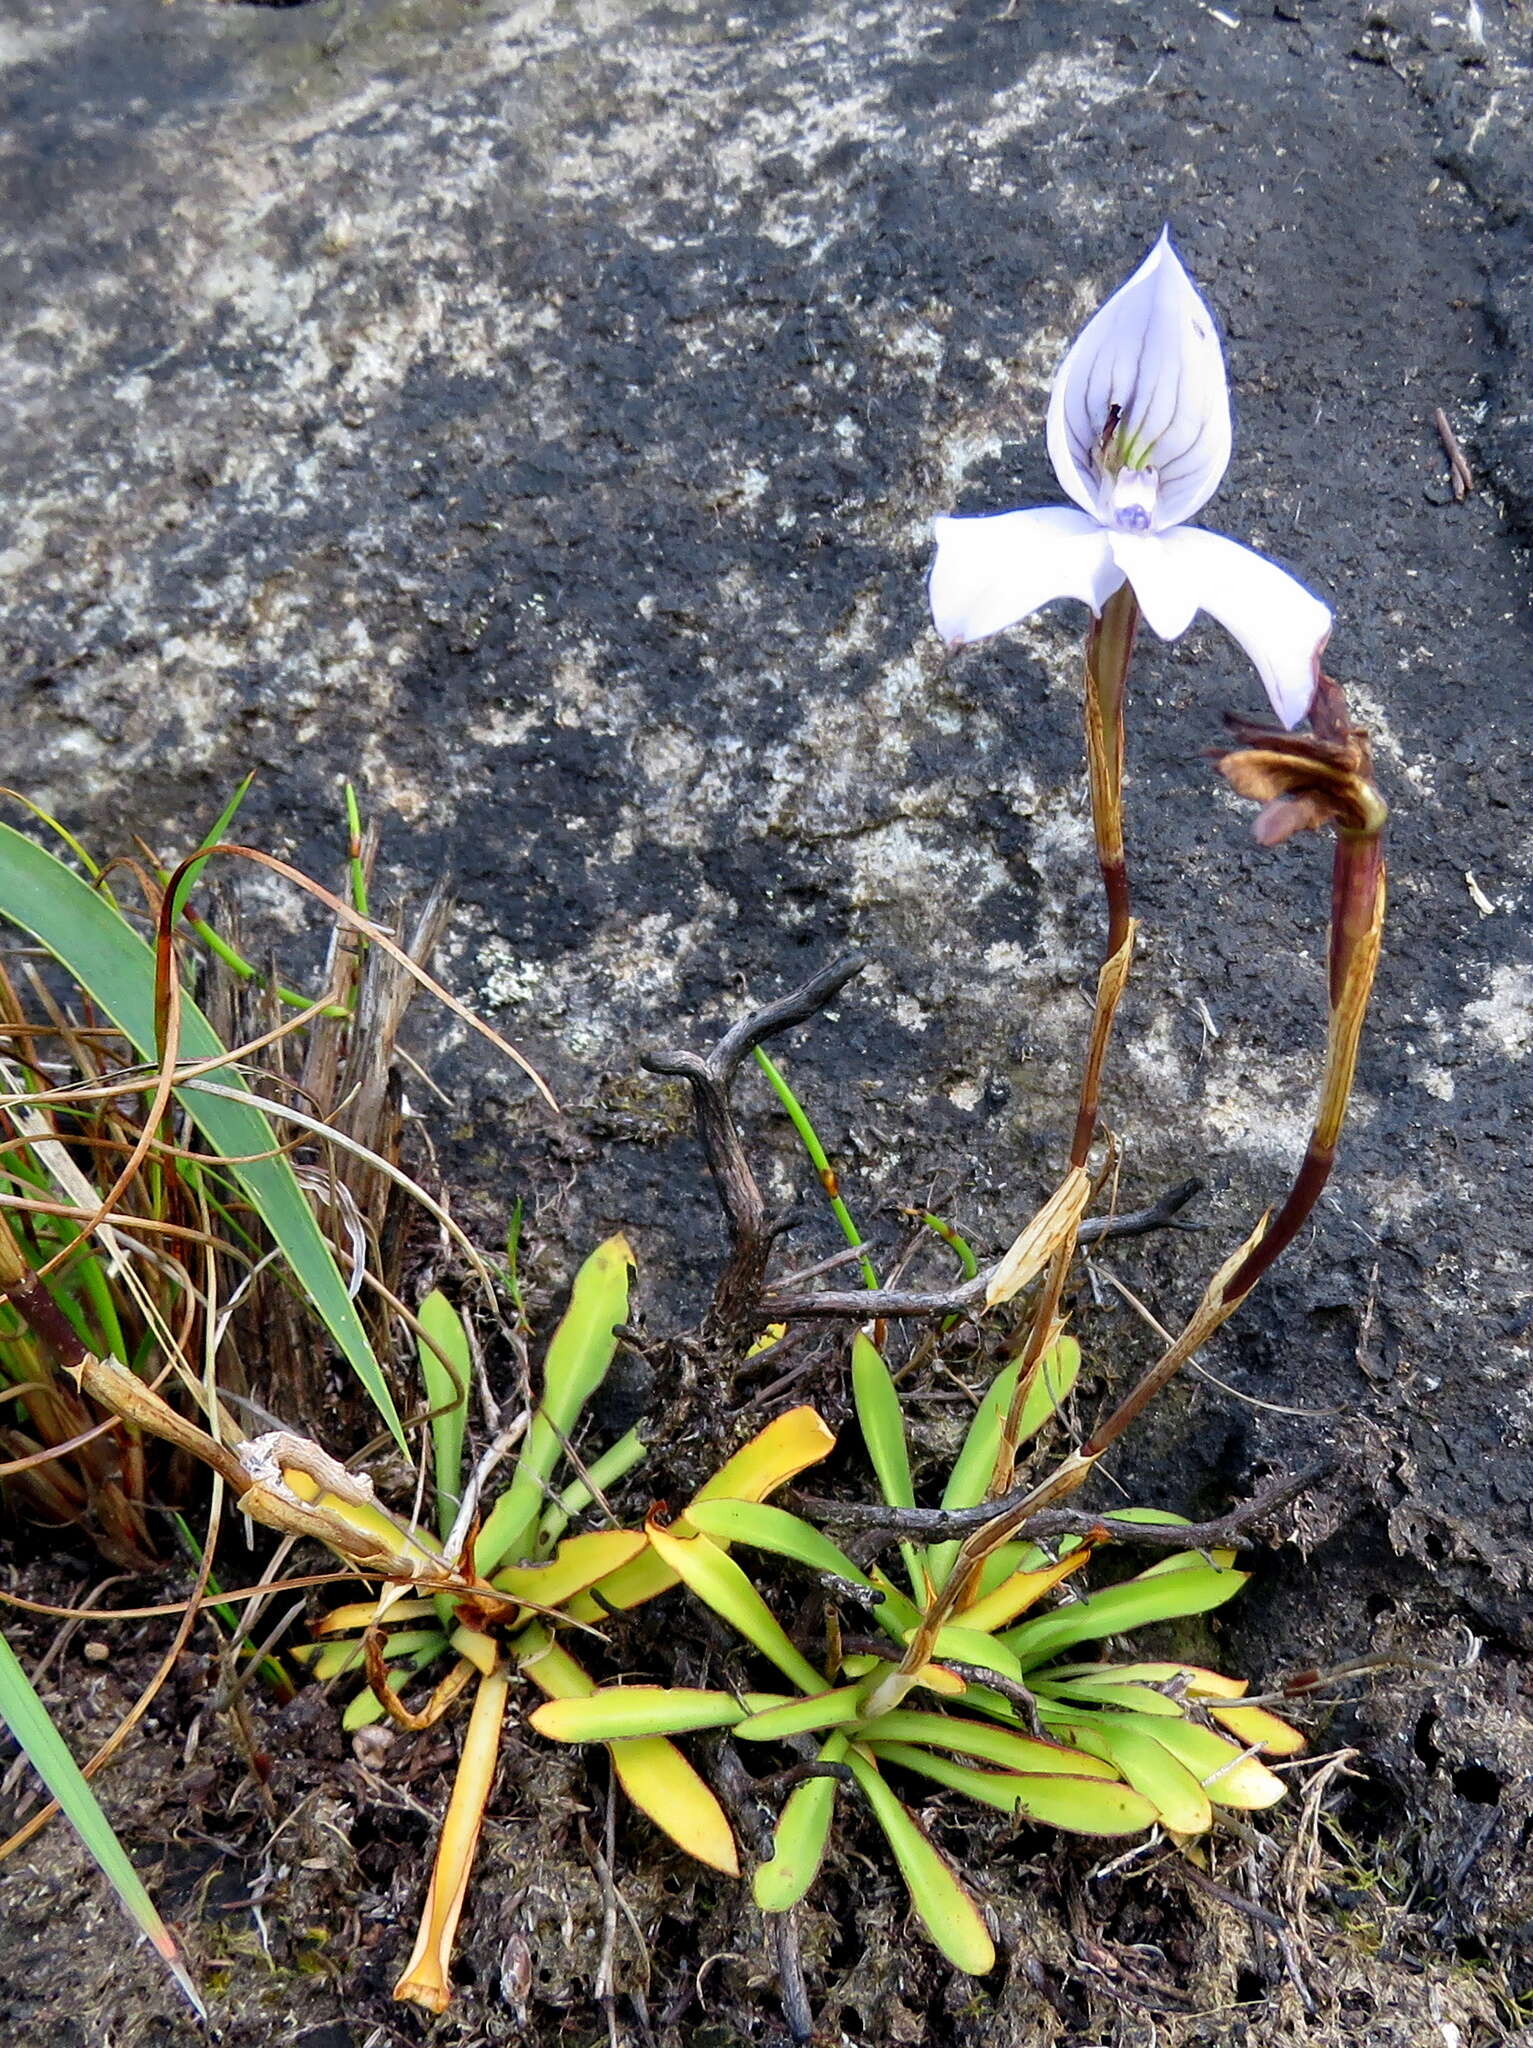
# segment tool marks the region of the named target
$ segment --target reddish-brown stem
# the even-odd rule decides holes
[[[1233,1304],[1249,1293],[1301,1230],[1316,1205],[1334,1165],[1356,1066],[1358,1045],[1378,959],[1387,877],[1381,832],[1337,831],[1333,870],[1333,907],[1329,967],[1331,1021],[1324,1078],[1312,1135],[1289,1194],[1261,1241],[1252,1248],[1230,1281],[1229,1294]]]
[[[1108,911],[1108,935],[1098,979],[1088,1047],[1082,1070],[1069,1165],[1079,1173],[1085,1170],[1098,1125],[1102,1075],[1116,1009],[1128,977],[1134,934],[1127,875],[1122,802],[1125,759],[1124,705],[1140,609],[1127,581],[1106,602],[1089,629],[1085,649],[1084,722],[1094,836]],[[1078,1242],[1073,1232],[1053,1256],[1031,1315],[1014,1392],[1003,1425],[989,1492],[997,1497],[1012,1486],[1021,1413],[1045,1352],[1057,1331],[1059,1306]]]
[[[1125,762],[1124,708],[1128,675],[1140,614],[1131,586],[1126,583],[1105,602],[1101,615],[1092,622],[1086,644],[1088,748],[1094,775],[1092,794],[1099,858],[1109,910],[1108,956],[1121,945],[1130,911],[1121,804]],[[1093,746],[1092,726],[1100,732],[1103,745]]]

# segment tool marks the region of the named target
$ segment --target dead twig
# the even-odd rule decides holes
[[[1444,410],[1439,407],[1434,410],[1433,420],[1448,460],[1452,491],[1455,502],[1462,502],[1475,488],[1473,473]]]
[[[685,1079],[692,1090],[700,1138],[724,1212],[732,1251],[718,1282],[708,1322],[722,1330],[769,1317],[758,1316],[766,1264],[776,1237],[766,1204],[748,1162],[733,1115],[729,1096],[741,1064],[759,1045],[818,1014],[867,963],[869,955],[859,952],[841,957],[786,996],[760,1008],[735,1024],[706,1057],[685,1051],[650,1054],[641,1063],[651,1072]]]
[[[1147,1523],[1065,1509],[1043,1508],[1014,1531],[1017,1540],[1040,1542],[1063,1536],[1096,1537],[1155,1548],[1188,1550],[1255,1547],[1251,1532],[1261,1521],[1334,1469],[1335,1460],[1329,1460],[1272,1481],[1248,1501],[1216,1519],[1200,1523]],[[1002,1516],[1026,1499],[1032,1487],[1023,1484],[1007,1495],[965,1510],[894,1508],[872,1503],[836,1501],[797,1495],[797,1510],[821,1522],[842,1528],[917,1535],[933,1539],[964,1535]]]
[[[877,1318],[935,1318],[983,1305],[996,1266],[992,1265],[949,1289],[930,1291],[890,1289],[794,1293],[790,1280],[769,1285],[760,1299],[760,1311],[765,1320],[785,1321],[814,1316],[861,1321]],[[1078,1242],[1084,1244],[1145,1234],[1162,1229],[1196,1231],[1205,1227],[1180,1213],[1201,1189],[1202,1183],[1191,1179],[1172,1188],[1147,1207],[1118,1216],[1087,1219],[1079,1227]]]
[[[773,1322],[815,1317],[862,1321],[883,1317],[935,1319],[982,1305],[997,1268],[991,1267],[947,1290],[925,1291],[888,1288],[839,1292],[803,1289],[802,1282],[858,1256],[861,1247],[836,1252],[831,1259],[768,1285],[765,1271],[776,1240],[798,1216],[772,1218],[750,1166],[733,1113],[730,1095],[742,1064],[762,1043],[816,1016],[869,961],[866,952],[843,955],[787,995],[739,1019],[706,1056],[683,1050],[648,1054],[641,1063],[652,1073],[684,1079],[692,1091],[699,1135],[724,1214],[732,1250],[716,1286],[706,1325],[713,1332],[732,1332]],[[1079,1228],[1079,1243],[1144,1234],[1164,1228],[1195,1230],[1203,1227],[1181,1215],[1202,1184],[1188,1179],[1140,1211],[1088,1221]]]

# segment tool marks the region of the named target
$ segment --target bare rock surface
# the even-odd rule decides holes
[[[1353,1129],[1321,1218],[1207,1361],[1238,1393],[1192,1381],[1169,1398],[1120,1470],[1140,1496],[1196,1512],[1332,1445],[1347,1459],[1304,1511],[1311,1560],[1256,1592],[1229,1634],[1254,1669],[1479,1640],[1480,1666],[1449,1687],[1421,1680],[1349,1723],[1452,1940],[1512,1948],[1533,1920],[1518,1657],[1533,1649],[1528,1154],[1533,1082],[1533,945],[1529,945],[1533,276],[1527,8],[1349,0],[1023,0],[789,0],[262,7],[38,1],[2,26],[0,604],[5,777],[105,850],[185,851],[252,766],[249,836],[331,876],[347,776],[383,827],[387,890],[404,896],[446,871],[459,894],[447,978],[542,1065],[591,1141],[563,1205],[569,1257],[609,1222],[632,1229],[658,1324],[695,1311],[718,1235],[674,1093],[637,1073],[643,1046],[693,1041],[855,942],[875,963],[789,1060],[865,1214],[933,1191],[981,1243],[1000,1245],[1058,1169],[1100,927],[1078,732],[1079,619],[1065,611],[952,657],[930,634],[922,591],[930,516],[1055,498],[1040,431],[1049,377],[1068,337],[1168,219],[1223,323],[1238,416],[1235,462],[1206,522],[1284,558],[1336,606],[1330,662],[1371,731],[1394,818],[1391,922]],[[1131,714],[1131,836],[1145,941],[1107,1097],[1131,1207],[1191,1170],[1208,1180],[1206,1237],[1127,1249],[1110,1262],[1170,1322],[1287,1178],[1303,1148],[1321,1035],[1325,862],[1317,845],[1262,853],[1200,754],[1259,692],[1238,650],[1211,628],[1139,654]],[[500,1206],[566,1179],[516,1078],[444,1031],[452,1173]],[[1084,1307],[1101,1370],[1145,1355],[1141,1331]],[[781,1197],[806,1178],[760,1099],[754,1125]],[[1480,488],[1452,503],[1433,411],[1453,421]],[[302,912],[251,879],[256,908],[293,928]]]

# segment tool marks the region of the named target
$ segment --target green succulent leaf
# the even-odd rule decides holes
[[[869,1745],[877,1755],[1008,1814],[1023,1815],[1045,1825],[1070,1832],[1109,1836],[1140,1832],[1155,1824],[1156,1808],[1131,1787],[1114,1780],[982,1771],[911,1745],[873,1741]]]
[[[736,1738],[755,1740],[784,1740],[804,1733],[853,1725],[860,1720],[867,1687],[860,1683],[767,1708],[739,1722],[735,1729]]]
[[[332,1643],[296,1645],[290,1653],[299,1661],[306,1664],[311,1676],[322,1682],[364,1667],[364,1645],[361,1639],[343,1639]],[[381,1650],[386,1663],[400,1662],[425,1650],[435,1656],[445,1649],[446,1641],[441,1629],[401,1629],[385,1636]]]
[[[1248,1574],[1200,1564],[1170,1573],[1132,1579],[1036,1617],[1004,1633],[999,1640],[1016,1653],[1025,1671],[1033,1670],[1077,1643],[1131,1631],[1150,1623],[1198,1614],[1221,1606],[1245,1585]]]
[[[983,1632],[950,1624],[939,1632],[931,1653],[933,1662],[954,1662],[995,1672],[1006,1678],[1019,1681],[1023,1675],[1022,1663],[1015,1653],[995,1638]]]
[[[1181,1717],[1183,1710],[1176,1699],[1147,1685],[1115,1682],[1108,1676],[1097,1679],[1064,1681],[1038,1681],[1039,1694],[1069,1705],[1079,1703],[1127,1710],[1155,1717]]]
[[[431,1420],[437,1525],[444,1542],[453,1528],[461,1498],[463,1454],[472,1371],[472,1358],[467,1331],[455,1307],[440,1290],[432,1290],[421,1303],[417,1314],[422,1327],[417,1339],[418,1357]]]
[[[495,1503],[474,1548],[478,1571],[487,1575],[506,1560],[532,1554],[536,1547],[535,1528],[544,1505],[546,1484],[562,1453],[563,1442],[573,1434],[585,1404],[604,1380],[616,1350],[615,1327],[627,1321],[632,1250],[620,1234],[605,1241],[586,1259],[575,1279],[568,1308],[550,1342],[544,1363],[542,1399],[519,1457],[511,1484]]]
[[[864,1739],[918,1744],[978,1758],[1017,1773],[1081,1776],[1103,1779],[1113,1777],[1112,1765],[1061,1742],[1042,1740],[958,1715],[898,1708],[864,1724]]]
[[[822,1865],[832,1823],[838,1783],[833,1777],[807,1778],[792,1789],[775,1826],[773,1854],[755,1870],[752,1889],[757,1907],[766,1912],[786,1912],[808,1893]],[[836,1763],[846,1760],[848,1739],[839,1733],[831,1736],[820,1750],[819,1762]]]
[[[1091,1713],[1057,1723],[1058,1732],[1071,1741],[1112,1763],[1125,1779],[1152,1804],[1162,1824],[1177,1834],[1192,1835],[1206,1832],[1213,1823],[1212,1803],[1194,1774],[1149,1734],[1147,1725],[1136,1726],[1129,1716]]]
[[[984,1499],[994,1471],[1004,1419],[1016,1386],[1020,1360],[1004,1370],[991,1385],[973,1419],[963,1445],[953,1465],[941,1502],[944,1509],[959,1510],[976,1506]],[[1081,1364],[1080,1346],[1072,1337],[1063,1336],[1044,1354],[1023,1406],[1018,1442],[1028,1442],[1067,1399],[1077,1380]],[[955,1540],[933,1545],[926,1555],[935,1585],[945,1585],[961,1545]]]
[[[1185,1719],[1144,1719],[1143,1729],[1196,1777],[1215,1806],[1256,1810],[1275,1804],[1285,1795],[1285,1784],[1259,1759],[1225,1737]]]
[[[535,1730],[549,1739],[566,1742],[608,1741],[636,1736],[671,1735],[736,1724],[757,1702],[764,1707],[772,1700],[768,1695],[749,1696],[746,1704],[732,1693],[645,1685],[600,1688],[586,1697],[547,1700],[527,1717]]]
[[[686,1510],[686,1521],[707,1536],[723,1542],[736,1542],[791,1559],[816,1571],[828,1573],[865,1587],[872,1585],[868,1577],[838,1546],[801,1518],[770,1504],[737,1500],[721,1499],[692,1503]]]
[[[806,1695],[825,1691],[825,1678],[798,1651],[739,1565],[705,1535],[683,1536],[656,1528],[651,1521],[648,1534],[656,1553],[692,1591],[768,1658]]]
[[[853,1396],[861,1432],[885,1505],[898,1508],[913,1507],[915,1502],[903,1413],[895,1383],[880,1352],[861,1330],[854,1336],[852,1356]],[[913,1593],[918,1600],[925,1597],[919,1551],[916,1545],[902,1540],[900,1548]]]
[[[981,1914],[951,1866],[884,1781],[875,1761],[858,1747],[849,1747],[845,1758],[891,1847],[915,1911],[933,1942],[954,1967],[970,1975],[983,1975],[995,1965],[995,1950]]]

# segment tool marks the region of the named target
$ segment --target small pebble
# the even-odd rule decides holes
[[[390,1726],[379,1724],[361,1728],[354,1733],[352,1739],[352,1751],[357,1762],[367,1768],[376,1768],[382,1764],[393,1744],[394,1732]]]

